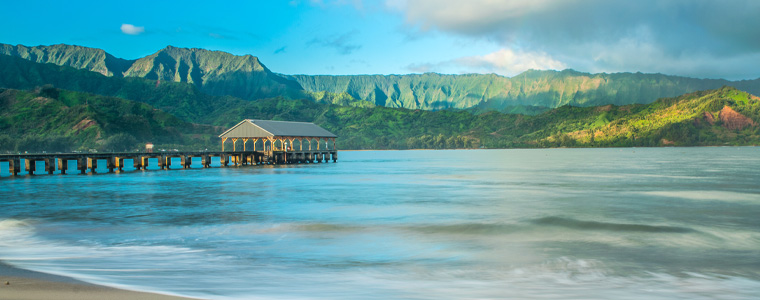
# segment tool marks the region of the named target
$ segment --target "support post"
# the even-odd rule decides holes
[[[117,168],[116,167],[116,165],[114,162],[114,157],[112,156],[106,158],[106,169],[108,169],[108,173],[113,173],[113,169]]]
[[[248,138],[244,138],[242,139],[243,141],[243,150],[245,153],[246,149],[246,144],[249,139]]]
[[[210,168],[211,160],[211,156],[207,155],[204,154],[202,157],[202,163],[204,168]]]
[[[105,158],[106,162],[106,166],[108,170],[109,173],[113,173],[115,168],[116,168],[115,157],[112,156]]]
[[[233,144],[233,152],[236,152],[236,143],[238,139],[239,138],[232,138]]]
[[[94,175],[96,172],[98,162],[97,158],[92,158],[88,157],[87,160],[87,167]]]
[[[114,161],[116,169],[120,172],[124,171],[123,170],[125,157],[114,157]]]
[[[56,169],[56,159],[54,158],[45,158],[45,170],[46,170],[48,174],[54,174],[54,173]]]
[[[86,158],[78,158],[77,161],[77,168],[80,172],[80,174],[86,174],[88,169],[88,159]]]
[[[138,156],[133,159],[133,167],[137,170],[141,170],[141,169],[143,166],[143,158],[140,156]]]
[[[8,161],[9,165],[9,172],[11,175],[12,176],[18,176],[18,174],[20,171],[20,160],[16,159],[12,159]]]
[[[34,175],[34,173],[36,169],[36,164],[34,160],[26,159],[24,159],[25,170],[27,171],[29,175]]]
[[[222,138],[222,152],[224,152],[224,145],[227,139],[228,138]]]

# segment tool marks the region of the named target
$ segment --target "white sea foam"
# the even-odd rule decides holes
[[[756,194],[728,191],[706,190],[691,190],[687,191],[654,191],[640,192],[639,194],[654,196],[685,199],[701,201],[720,201],[753,204],[760,204],[760,195]]]

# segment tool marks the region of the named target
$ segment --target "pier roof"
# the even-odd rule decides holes
[[[280,121],[264,120],[246,119],[219,135],[220,138],[256,138],[279,137],[302,137],[325,138],[334,138],[338,136],[310,122],[300,122]]]

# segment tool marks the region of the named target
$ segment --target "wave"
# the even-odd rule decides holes
[[[555,216],[550,216],[531,220],[530,223],[543,226],[553,226],[577,230],[597,230],[608,231],[631,232],[662,233],[695,233],[699,231],[689,228],[683,227],[650,225],[638,224],[616,223],[607,222],[587,221]]]
[[[650,233],[696,233],[700,231],[691,228],[670,226],[635,224],[617,223],[579,220],[570,218],[555,216],[549,216],[525,221],[518,223],[468,223],[436,225],[420,225],[407,227],[407,229],[423,233],[470,234],[484,235],[503,234],[508,234],[529,231],[534,231],[546,226],[557,227],[570,230],[591,231],[641,232]]]
[[[86,282],[123,289],[190,297],[209,298],[206,295],[173,283],[187,270],[214,271],[214,262],[226,259],[208,256],[204,251],[180,246],[150,245],[107,245],[98,243],[76,242],[46,238],[38,233],[38,227],[45,224],[34,220],[5,219],[0,221],[0,261],[17,268],[72,278]]]
[[[760,198],[757,194],[729,191],[699,190],[693,190],[689,191],[654,191],[640,192],[640,194],[650,196],[673,198],[683,199],[697,201],[706,201],[727,202],[747,204],[760,204]]]
[[[460,234],[477,234],[481,235],[502,234],[508,234],[528,229],[523,226],[517,224],[495,223],[463,223],[459,224],[411,226],[408,229],[419,232],[426,233],[437,233]]]

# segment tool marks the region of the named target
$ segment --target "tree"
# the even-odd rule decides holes
[[[106,139],[105,141],[99,148],[104,151],[130,151],[136,149],[138,143],[135,137],[129,134],[123,133],[118,133],[120,134],[113,135]]]

